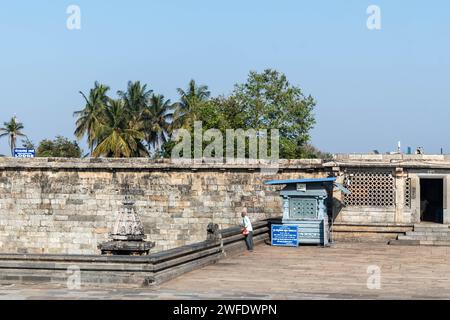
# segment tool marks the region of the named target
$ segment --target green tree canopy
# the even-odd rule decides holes
[[[177,91],[180,97],[180,101],[177,103],[175,105],[174,117],[172,127],[173,129],[182,128],[187,129],[191,128],[196,120],[196,111],[204,102],[208,100],[210,96],[210,92],[207,86],[203,85],[198,86],[196,82],[192,79],[188,84],[186,91],[178,87]]]
[[[35,149],[35,145],[34,144],[30,139],[27,138],[22,140],[22,147],[24,148],[31,149]]]
[[[144,84],[129,81],[126,91],[117,91],[118,99],[113,99],[107,95],[109,87],[96,83],[87,96],[83,94],[85,105],[83,109],[75,113],[77,117],[75,136],[79,139],[86,137],[93,156],[116,157],[169,156],[176,142],[171,140],[171,134],[177,129],[184,129],[193,132],[195,121],[201,121],[203,130],[218,129],[226,139],[226,129],[259,130],[267,130],[278,129],[280,136],[280,158],[320,157],[327,156],[310,145],[310,131],[315,123],[313,111],[317,101],[311,96],[304,94],[300,87],[292,85],[284,74],[272,69],[267,69],[260,73],[250,71],[247,82],[236,84],[231,94],[227,96],[212,97],[207,85],[198,85],[194,80],[190,81],[185,89],[178,88],[179,100],[173,104],[161,94],[156,94]],[[214,138],[218,136],[216,131]]]
[[[100,141],[93,152],[93,156],[97,157],[102,156],[121,158],[122,157],[136,157],[145,156],[149,155],[142,142],[146,135],[143,133],[140,121],[130,123],[128,111],[123,100],[113,100],[111,98],[105,110],[104,118],[97,130],[97,135]]]
[[[306,96],[299,87],[291,85],[284,74],[268,69],[261,73],[250,72],[247,81],[242,84],[237,84],[229,97],[221,96],[206,100],[198,100],[189,107],[190,118],[202,122],[203,130],[213,129],[220,129],[225,140],[226,129],[260,130],[265,129],[268,133],[272,129],[278,129],[280,134],[280,158],[320,157],[324,155],[309,145],[310,136],[309,132],[315,123],[313,111],[316,103],[312,96]],[[165,146],[165,156],[169,155],[174,143],[168,142]],[[187,129],[193,130],[192,121],[183,123],[188,125]]]
[[[88,97],[83,92],[79,91],[85,101],[85,105],[82,110],[74,112],[74,116],[77,116],[75,135],[78,139],[80,139],[87,135],[87,140],[91,153],[98,142],[99,138],[96,133],[102,121],[108,98],[107,93],[109,90],[108,86],[95,82],[94,88],[90,90]]]
[[[174,107],[169,100],[166,100],[163,95],[154,94],[150,97],[149,102],[142,113],[142,117],[144,128],[145,139],[147,143],[149,150],[153,151],[155,156],[160,151],[162,146],[167,140],[169,138],[170,126],[173,119],[173,113]]]
[[[37,157],[55,157],[76,158],[80,158],[82,154],[81,149],[76,141],[73,142],[66,138],[61,136],[57,136],[55,140],[46,139],[40,142],[36,154]]]
[[[280,133],[280,156],[284,158],[299,158],[304,156],[303,149],[310,139],[309,131],[313,128],[315,121],[313,112],[316,102],[312,96],[306,96],[299,87],[294,86],[289,83],[285,75],[274,70],[268,69],[261,73],[250,72],[246,83],[236,85],[234,90],[232,96],[238,106],[239,115],[246,117],[243,119],[245,129],[252,128],[256,130],[265,129],[278,129]]]

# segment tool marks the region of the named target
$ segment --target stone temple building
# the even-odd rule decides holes
[[[405,224],[418,223],[422,221],[446,224],[450,223],[450,212],[447,208],[447,204],[450,199],[450,193],[446,191],[450,188],[450,157],[442,156],[410,155],[381,155],[357,156],[348,155],[344,156],[337,156],[335,161],[324,164],[325,167],[330,168],[333,173],[353,193],[341,199],[345,208],[338,213],[337,221],[341,221],[357,223],[370,223]]]
[[[415,155],[395,154],[393,155],[337,155],[333,161],[324,164],[324,168],[337,177],[339,182],[345,185],[352,193],[344,196],[337,195],[332,215],[336,231],[343,230],[356,230],[352,237],[356,237],[360,231],[369,233],[379,231],[379,235],[388,235],[392,231],[391,239],[398,232],[404,231],[419,223],[440,224],[450,224],[450,212],[448,206],[450,199],[450,157],[442,155]]]

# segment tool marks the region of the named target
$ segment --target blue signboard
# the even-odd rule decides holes
[[[271,240],[272,246],[280,246],[293,247],[297,247],[299,242],[298,233],[298,226],[294,225],[272,225],[271,230]]]
[[[34,158],[35,156],[35,151],[34,149],[20,148],[15,148],[14,151],[14,157],[17,158]]]

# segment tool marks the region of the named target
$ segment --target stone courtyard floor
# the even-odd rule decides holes
[[[256,247],[254,253],[246,253],[225,259],[218,263],[189,273],[155,288],[109,287],[83,287],[79,290],[68,290],[64,285],[24,284],[0,284],[0,299],[441,299],[450,299],[450,247],[413,247],[391,246],[383,244],[343,244],[335,244],[330,248],[311,247],[289,248],[280,248],[263,245]],[[373,287],[378,283],[371,272],[380,270],[380,289],[369,289],[367,284]]]

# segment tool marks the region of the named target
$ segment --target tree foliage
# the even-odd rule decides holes
[[[82,153],[81,149],[76,141],[73,142],[66,138],[61,136],[57,136],[55,140],[46,139],[40,142],[36,152],[36,157],[53,157],[76,158],[80,158]]]
[[[90,90],[88,97],[83,92],[79,91],[85,101],[84,109],[74,112],[74,116],[77,116],[75,135],[79,140],[86,135],[88,144],[92,154],[94,146],[99,143],[97,133],[98,129],[102,122],[104,113],[108,100],[107,92],[109,91],[109,87],[95,82],[94,88]]]
[[[316,102],[312,95],[305,95],[300,87],[292,85],[285,75],[275,70],[267,69],[260,73],[250,71],[247,81],[236,85],[230,95],[212,97],[207,86],[198,84],[192,79],[184,90],[178,87],[179,101],[172,103],[162,95],[155,93],[139,82],[129,82],[126,90],[117,92],[118,100],[108,96],[109,87],[96,82],[94,87],[87,96],[82,93],[85,103],[84,108],[74,114],[77,118],[75,134],[79,139],[86,137],[92,156],[119,157],[170,156],[175,143],[171,138],[173,131],[181,128],[193,132],[195,121],[201,121],[203,130],[218,129],[225,138],[227,129],[260,130],[278,129],[280,134],[280,158],[323,157],[327,156],[310,145],[310,131],[315,124],[314,113]]]
[[[154,95],[152,90],[148,90],[147,85],[137,82],[129,82],[126,91],[117,91],[118,99],[114,99],[106,95],[109,87],[96,83],[87,98],[82,92],[86,104],[83,109],[74,113],[77,118],[75,134],[79,140],[86,136],[91,151],[91,155],[95,157],[145,157],[150,155],[151,151],[156,154],[161,145],[166,139],[168,135],[171,106],[169,100],[165,100],[162,95]]]
[[[11,155],[12,156],[14,156],[14,149],[16,148],[17,138],[19,137],[23,137],[27,136],[21,131],[25,128],[24,127],[22,123],[17,121],[17,119],[14,115],[9,122],[4,122],[4,127],[0,128],[0,138],[4,137],[8,137],[8,143],[10,147]]]
[[[280,158],[313,158],[325,156],[309,145],[310,137],[309,133],[315,123],[313,111],[316,103],[313,97],[304,95],[301,89],[290,84],[284,74],[268,69],[261,73],[251,71],[246,82],[236,85],[231,95],[227,96],[221,96],[210,99],[193,99],[189,106],[189,115],[190,121],[185,121],[186,126],[182,126],[180,121],[179,127],[185,127],[193,131],[193,121],[201,121],[204,131],[212,128],[219,129],[225,139],[226,129],[265,130],[278,129],[280,134]],[[174,144],[169,141],[164,148],[165,156],[169,155]]]
[[[28,149],[35,149],[35,144],[29,139],[27,138],[22,140],[22,147]]]
[[[310,138],[309,132],[315,123],[313,112],[316,103],[312,96],[305,96],[300,88],[292,85],[288,81],[285,75],[273,70],[268,69],[261,73],[254,72],[250,72],[249,76],[246,83],[236,85],[233,95],[236,104],[240,106],[239,110],[245,115],[244,123],[246,128],[252,128],[256,130],[265,129],[278,129],[280,132],[280,156],[286,158],[299,158],[305,155],[303,150]]]
[[[197,119],[196,117],[198,110],[199,106],[209,99],[210,93],[207,86],[203,85],[198,86],[196,82],[192,79],[189,83],[187,89],[185,90],[178,88],[177,91],[180,97],[180,101],[173,106],[175,106],[174,117],[172,125],[172,129],[182,128],[187,129],[192,128],[194,123]]]
[[[104,111],[104,117],[97,131],[97,135],[100,141],[93,152],[93,156],[98,157],[98,156],[117,157],[134,157],[145,156],[147,155],[147,151],[143,145],[142,142],[145,136],[141,130],[141,122],[130,121],[130,116],[123,100],[111,100],[108,104]]]

